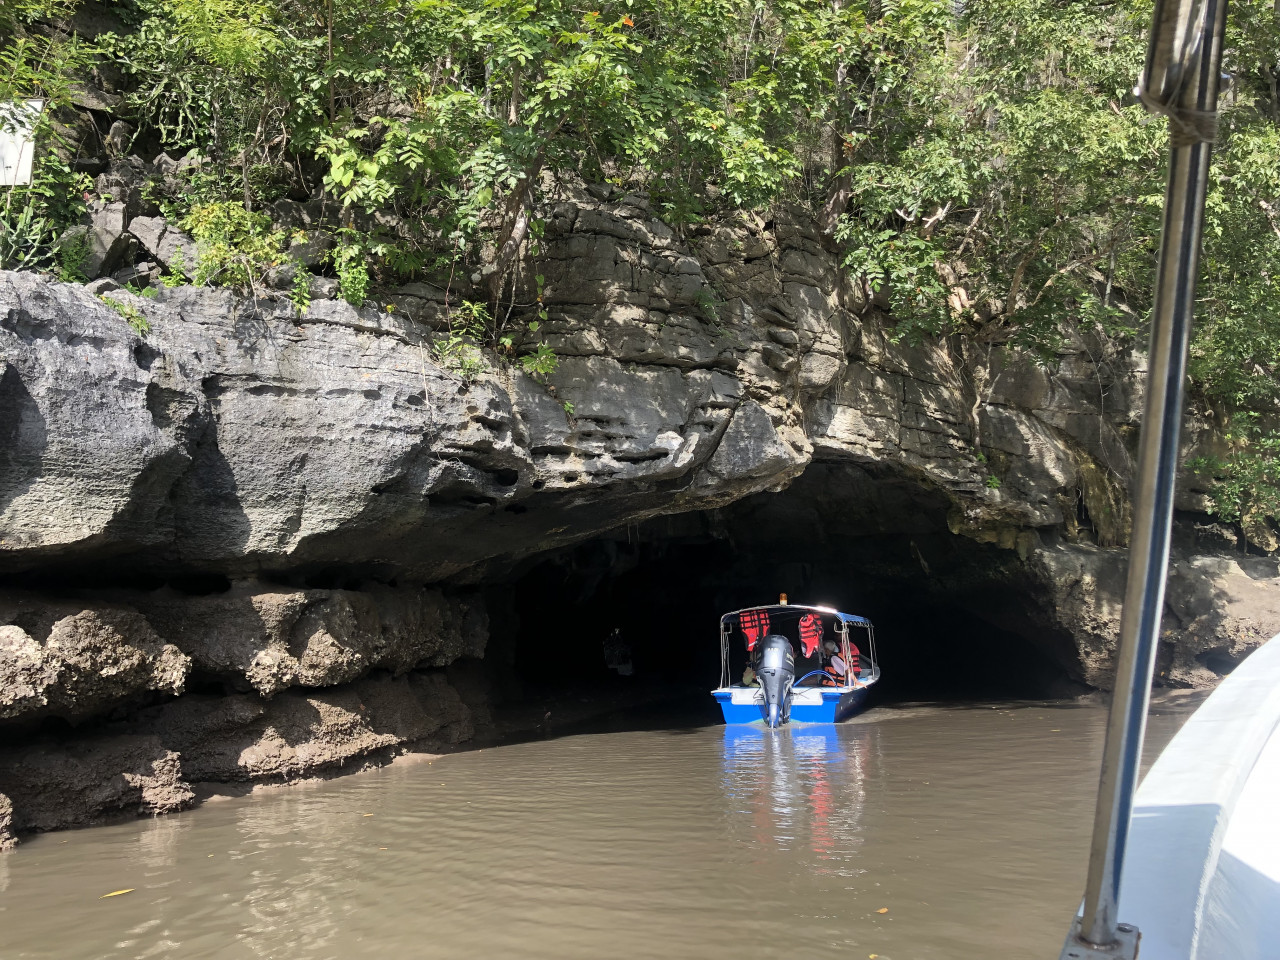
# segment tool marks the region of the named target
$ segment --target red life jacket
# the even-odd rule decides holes
[[[755,609],[741,612],[739,625],[746,639],[747,652],[753,651],[758,642],[769,632],[770,620],[767,610]]]
[[[812,614],[806,614],[799,620],[799,632],[803,656],[807,658],[812,657],[821,644],[824,628],[821,618]]]

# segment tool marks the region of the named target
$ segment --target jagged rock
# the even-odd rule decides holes
[[[55,623],[45,646],[46,656],[59,662],[57,686],[44,692],[61,716],[74,717],[89,714],[141,691],[153,691],[176,695],[182,692],[190,662],[175,646],[163,643],[142,617],[128,612],[86,611]]]
[[[258,565],[385,563],[421,583],[565,543],[553,529],[578,540],[630,519],[712,507],[788,483],[813,458],[887,463],[953,498],[956,534],[1014,549],[1025,531],[1058,526],[1083,537],[1075,504],[1084,501],[1104,543],[1121,543],[1126,529],[1119,496],[1132,467],[1122,432],[1135,426],[1138,365],[1105,343],[1066,342],[1056,373],[1006,347],[971,356],[946,345],[897,345],[851,290],[804,225],[780,214],[775,232],[737,227],[714,234],[701,261],[634,203],[622,212],[580,202],[557,207],[547,227],[546,302],[551,316],[538,334],[561,358],[544,385],[510,371],[466,383],[436,361],[419,313],[353,307],[332,299],[332,282],[315,280],[317,299],[301,320],[286,301],[239,301],[226,291],[163,289],[144,309],[152,325],[142,363],[95,379],[79,367],[77,394],[103,398],[155,380],[157,371],[180,371],[179,386],[142,388],[151,399],[170,398],[189,412],[165,498],[157,539],[166,546],[151,563],[212,566],[234,577],[252,574]],[[90,311],[71,292],[38,297],[40,321],[68,342]],[[159,218],[139,218],[130,225],[153,249],[171,232]],[[144,543],[101,525],[89,528],[117,549],[136,550]],[[155,488],[149,483],[136,492],[113,480],[102,489],[132,505]],[[135,443],[120,447],[141,478]],[[708,281],[720,307],[697,302]],[[1097,408],[1099,380],[1106,384],[1108,415]],[[558,500],[562,493],[587,490],[592,499]],[[115,409],[120,401],[96,399],[90,409]],[[116,415],[96,435],[119,434]],[[27,506],[13,520],[33,531]],[[13,548],[6,543],[0,564],[14,566]],[[152,421],[174,440],[164,413]],[[288,204],[301,223],[308,205]]]
[[[153,162],[153,166],[157,174],[163,177],[168,178],[177,176],[179,171],[179,161],[171,157],[166,153],[162,153],[157,156]]]
[[[232,577],[311,564],[381,564],[419,583],[454,577],[600,532],[626,520],[713,507],[788,483],[813,459],[883,463],[952,498],[952,532],[1029,555],[1028,532],[1048,528],[1119,545],[1127,534],[1121,493],[1132,468],[1124,433],[1136,428],[1139,364],[1104,342],[1067,341],[1055,371],[1006,347],[969,355],[965,344],[895,345],[804,224],[783,210],[773,232],[739,226],[712,233],[700,260],[636,202],[619,211],[581,200],[557,206],[548,224],[544,293],[551,316],[538,333],[561,358],[544,385],[508,370],[466,382],[436,356],[421,322],[438,291],[429,287],[400,296],[422,301],[415,316],[317,298],[301,320],[287,301],[240,301],[226,291],[163,289],[143,308],[152,325],[141,362],[127,362],[136,339],[118,324],[101,357],[121,356],[120,369],[75,368],[76,394],[94,398],[89,410],[161,405],[150,426],[173,441],[174,470],[133,491],[124,478],[156,479],[138,459],[136,442],[121,444],[101,493],[79,500],[158,518],[145,535],[97,521],[72,541],[130,551],[157,544],[141,562],[217,569]],[[69,343],[93,309],[32,280],[13,278],[7,290],[36,304],[32,321]],[[54,549],[63,522],[31,499],[7,508],[19,531],[49,530],[18,550]],[[159,218],[137,218],[130,228],[157,249],[171,229]],[[27,364],[18,382],[64,383],[56,371]],[[38,356],[48,339],[18,339],[12,356]],[[94,431],[115,443],[124,419],[115,413]],[[7,536],[0,566],[30,566]],[[309,204],[276,205],[306,223]],[[1099,382],[1106,387],[1107,416],[1098,409]],[[41,454],[36,440],[15,465]],[[316,280],[317,294],[332,295],[332,284]],[[29,421],[47,416],[36,400]],[[708,288],[718,306],[699,303]],[[76,428],[57,426],[54,441]],[[42,495],[39,504],[71,502]],[[1091,516],[1082,527],[1078,502]]]
[[[105,92],[91,85],[83,83],[75,83],[70,86],[69,94],[71,102],[80,108],[95,110],[106,113],[111,113],[119,107],[123,100],[121,96]]]
[[[338,282],[332,278],[320,277],[312,277],[309,282],[309,295],[314,300],[333,300],[338,296],[339,288]]]
[[[179,271],[188,277],[192,277],[198,258],[198,253],[194,241],[184,233],[168,224],[162,217],[139,216],[129,221],[128,230],[159,263],[171,271]]]
[[[797,475],[803,468],[806,460],[780,438],[764,408],[753,402],[747,402],[737,409],[707,467],[710,474],[718,478],[768,477],[780,483],[790,478],[792,469]]]
[[[1280,562],[1271,557],[1175,556],[1171,565],[1165,606],[1174,616],[1165,620],[1164,656],[1160,665],[1168,682],[1189,686],[1206,686],[1234,668],[1253,649],[1280,633]]]
[[[282,293],[245,300],[226,290],[164,287],[136,305],[151,325],[145,340],[87,290],[24,274],[0,275],[0,572],[23,574],[112,562],[139,579],[227,578],[232,589],[88,597],[46,625],[10,618],[0,649],[0,700],[18,725],[61,702],[107,711],[114,695],[91,687],[94,653],[73,674],[84,693],[58,702],[43,645],[58,621],[78,635],[125,628],[75,619],[125,611],[189,657],[202,685],[231,687],[229,697],[187,694],[155,707],[131,706],[128,724],[152,763],[177,753],[189,777],[290,779],[429,737],[462,735],[469,722],[448,689],[420,670],[484,650],[483,606],[465,612],[460,586],[494,582],[538,556],[635,524],[699,512],[711,529],[753,495],[794,484],[813,504],[804,543],[821,544],[834,496],[863,546],[892,533],[903,548],[888,576],[923,576],[976,616],[1037,646],[1067,676],[1099,687],[1109,684],[1130,520],[1125,505],[1145,373],[1142,354],[1097,332],[1068,335],[1049,359],[959,337],[916,345],[894,342],[892,324],[844,274],[811,225],[784,206],[769,226],[749,218],[704,228],[693,245],[653,217],[643,196],[569,186],[548,211],[539,275],[547,318],[531,331],[536,289],[518,289],[508,327],[516,356],[547,345],[559,363],[536,378],[489,351],[468,369],[450,340],[459,300],[475,296],[464,277],[450,278],[448,291],[424,282],[358,308],[338,299],[335,280],[311,278],[313,301],[302,317]],[[1176,550],[1160,664],[1167,683],[1208,684],[1280,625],[1276,563],[1220,555],[1222,531]],[[128,226],[157,261],[196,263],[191,242],[159,218],[139,214]],[[319,232],[326,212],[321,201],[275,204],[279,223]],[[0,791],[13,797],[17,829],[44,822],[23,812],[56,796],[9,789],[0,757]],[[118,787],[70,807],[111,809],[141,796]],[[1215,450],[1215,425],[1192,418],[1187,431],[1191,449]],[[314,574],[360,584],[344,590],[267,585],[311,583]],[[137,666],[130,690],[169,697],[177,684],[150,686]],[[123,753],[84,770],[128,769],[142,754]],[[1178,503],[1194,510],[1204,494],[1188,476]],[[782,511],[774,529],[800,529],[798,516]],[[94,743],[95,758],[116,749],[107,737]],[[173,173],[203,162],[188,156]]]
[[[42,647],[17,625],[0,626],[0,719],[14,717],[43,708],[49,702],[44,692],[55,684],[59,670],[53,659],[46,656]]]
[[[69,608],[64,605],[45,606],[20,597],[0,599],[0,651],[0,720],[33,715],[53,715],[75,720],[98,714],[150,691],[177,696],[182,692],[191,661],[177,647],[163,642],[145,619],[135,612],[113,609],[84,610],[64,616]]]
[[[1175,551],[1171,559],[1166,594],[1166,614],[1158,661],[1159,677],[1166,683],[1179,686],[1208,686],[1263,642],[1280,633],[1280,562],[1272,558],[1197,556]],[[1081,652],[1081,679],[1091,686],[1109,688],[1114,670],[1112,659],[1123,603],[1127,564],[1124,553],[1087,544],[1061,544],[1051,547],[1035,547],[1028,560],[1047,588],[1049,615],[1046,619],[1063,636],[1071,636]]]
[[[440,744],[456,743],[471,736],[470,713],[441,674],[416,674],[402,678],[367,679],[337,690],[303,694],[292,690],[265,702],[252,697],[184,698],[142,719],[139,726],[163,729],[165,742],[181,753],[184,773],[193,781],[292,780],[429,738]]]
[[[185,176],[209,162],[207,158],[201,155],[193,149],[181,158],[178,162],[176,171],[176,175],[180,177]]]
[[[288,783],[367,758],[384,757],[410,743],[455,744],[473,735],[470,712],[441,673],[363,680],[340,689],[304,695],[292,691],[265,702],[249,696],[212,697],[195,695],[144,712],[128,725],[128,732],[94,736],[63,743],[43,739],[22,747],[0,746],[0,850],[13,844],[13,833],[59,829],[91,822],[109,814],[153,815],[183,809],[195,799],[191,783],[265,780]]]
[[[291,686],[324,687],[348,682],[376,668],[400,674],[416,667],[443,666],[463,656],[482,657],[487,637],[487,621],[483,607],[474,599],[445,597],[440,591],[376,586],[364,591],[273,589],[264,584],[245,583],[225,593],[202,597],[161,594],[136,599],[135,604],[162,635],[190,656],[199,671],[245,681],[260,694],[269,697]]]
[[[85,276],[91,279],[113,273],[127,258],[134,246],[132,238],[126,233],[125,204],[96,201],[89,206],[85,216],[85,222],[68,234],[82,237],[87,244],[87,250],[81,268]]]
[[[129,156],[110,160],[106,171],[95,179],[95,190],[103,199],[110,198],[107,202],[123,203],[126,224],[141,216],[153,216],[159,213],[158,205],[146,195],[146,187],[153,174],[153,168],[136,157]]]
[[[331,238],[324,232],[317,230],[306,231],[302,239],[293,239],[288,248],[288,256],[308,269],[314,269],[320,267],[327,262],[329,253],[333,245]]]
[[[116,291],[121,289],[121,284],[116,279],[107,277],[94,280],[84,286],[86,290],[92,295],[99,298],[104,294]]]
[[[105,163],[104,145],[95,120],[89,112],[66,105],[49,114],[54,136],[47,138],[46,142],[51,153],[78,171],[97,173]]]
[[[12,833],[13,813],[12,801],[6,796],[0,793],[0,852],[10,849],[17,844],[17,839]]]
[[[269,269],[266,278],[267,285],[278,290],[290,290],[294,285],[297,276],[298,266],[291,261]],[[310,285],[308,280],[308,290]]]
[[[273,223],[286,230],[297,230],[312,227],[314,222],[309,209],[305,204],[285,198],[275,201],[270,208],[270,212]]]
[[[120,285],[128,285],[145,288],[153,283],[159,278],[160,272],[159,268],[156,264],[149,261],[143,261],[115,272],[111,278]]]

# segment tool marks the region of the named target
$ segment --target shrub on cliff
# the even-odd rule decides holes
[[[73,79],[92,61],[93,49],[60,21],[75,5],[76,0],[8,0],[0,5],[0,129],[15,130],[16,108],[24,101],[37,98],[45,102],[33,134],[40,147],[34,158],[31,185],[4,188],[0,198],[0,268],[56,268],[74,278],[79,250],[60,241],[65,229],[84,212],[83,192],[90,183],[86,177],[74,171],[58,118],[71,104]]]

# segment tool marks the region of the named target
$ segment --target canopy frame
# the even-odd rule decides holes
[[[839,639],[840,655],[846,664],[851,664],[851,649],[850,626],[866,629],[867,634],[871,674],[867,684],[879,679],[880,669],[873,624],[868,619],[839,611],[832,607],[796,604],[764,604],[733,610],[722,615],[720,619],[720,642],[721,664],[720,687],[724,689],[732,686],[729,667],[730,638],[741,614],[759,610],[767,611],[771,619],[777,613],[786,614],[795,613],[797,620],[806,613],[814,613],[834,619],[836,633]],[[857,682],[850,682],[847,686],[856,686]]]

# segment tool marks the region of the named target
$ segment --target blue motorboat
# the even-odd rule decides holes
[[[773,728],[790,722],[833,724],[852,716],[864,706],[870,688],[879,678],[873,625],[867,619],[822,606],[792,605],[784,598],[777,604],[731,611],[720,618],[721,675],[719,687],[712,692],[721,707],[726,724],[761,723]]]

